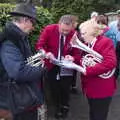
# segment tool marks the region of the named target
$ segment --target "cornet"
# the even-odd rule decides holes
[[[41,65],[44,66],[44,62],[43,59],[44,59],[46,55],[45,51],[41,49],[40,51],[39,49],[39,52],[32,56],[28,58],[27,59],[26,63],[29,65],[33,66],[37,66]]]
[[[88,64],[91,65],[91,66],[96,64],[97,61],[98,63],[102,62],[103,58],[104,59],[102,55],[101,55],[97,52],[87,46],[80,41],[77,36],[76,33],[75,33],[72,38],[71,41],[71,46],[82,50],[90,54],[85,55],[84,58],[84,59],[82,63],[83,68],[87,68],[86,67]],[[105,79],[108,78],[109,78],[114,74],[115,70],[114,68],[112,71],[109,71],[106,73],[99,75],[100,77]]]

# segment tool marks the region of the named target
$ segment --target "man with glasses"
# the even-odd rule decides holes
[[[1,45],[0,54],[2,66],[3,64],[5,71],[5,76],[6,76],[4,80],[7,81],[9,77],[10,78],[19,84],[26,84],[28,83],[34,90],[36,94],[36,95],[39,99],[39,103],[38,105],[41,105],[43,102],[42,92],[38,86],[38,83],[40,83],[41,77],[43,73],[43,68],[39,66],[33,66],[29,64],[26,63],[27,58],[31,56],[32,54],[28,39],[28,35],[33,29],[34,31],[34,24],[35,24],[37,20],[36,15],[36,10],[34,6],[32,4],[28,3],[21,3],[17,5],[13,12],[10,13],[12,17],[13,17],[11,22],[6,23],[4,31],[5,35],[5,40]],[[37,108],[38,106],[36,104],[36,107],[27,109],[25,111],[15,114],[11,113],[13,114],[13,119],[16,120],[37,120]],[[9,97],[8,99],[6,88],[0,87],[0,91],[5,93],[4,94],[0,93],[0,103],[6,103],[4,104],[0,104],[0,109],[4,109],[9,110],[9,108],[11,108],[12,104],[11,106],[8,102]]]

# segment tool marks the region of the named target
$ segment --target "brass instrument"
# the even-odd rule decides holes
[[[104,59],[102,55],[101,55],[97,52],[87,46],[80,41],[77,36],[76,33],[75,33],[72,38],[71,41],[71,46],[82,50],[90,54],[85,55],[83,58],[82,64],[83,68],[86,68],[86,66],[94,66],[98,61],[98,63],[102,62],[103,58]],[[106,79],[111,77],[114,73],[115,72],[115,68],[111,71],[109,71],[106,73],[99,75],[100,77]]]
[[[104,56],[102,56],[98,53],[87,46],[80,41],[77,36],[76,33],[75,33],[72,38],[71,40],[71,44],[73,48],[74,47],[82,50],[93,55],[97,58],[101,59],[102,61],[103,57]]]
[[[39,52],[32,56],[28,58],[27,59],[26,63],[29,65],[33,66],[37,66],[41,65],[44,66],[44,60],[42,59],[44,59],[46,55],[45,56],[45,51],[41,49],[40,51],[39,49]]]

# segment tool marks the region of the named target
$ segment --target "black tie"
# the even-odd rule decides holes
[[[60,55],[60,59],[61,61],[63,51],[64,41],[64,36],[62,34],[61,36],[59,44],[61,45],[59,45],[60,49],[59,47]],[[57,74],[56,79],[59,80],[60,80],[60,66],[57,66],[56,64],[56,69],[57,73],[56,71]]]
[[[65,36],[61,35],[60,44],[60,61],[61,59],[63,53],[64,41],[64,37]]]

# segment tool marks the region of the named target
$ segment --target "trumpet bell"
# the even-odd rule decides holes
[[[70,43],[72,47],[74,47],[82,50],[86,52],[91,54],[100,59],[103,59],[103,57],[98,53],[87,46],[79,40],[76,34],[74,34],[72,38]]]
[[[42,65],[44,64],[43,60],[46,56],[46,54],[44,50],[39,50],[39,52],[32,56],[26,59],[28,60],[25,62],[29,65],[33,66],[37,66]]]

